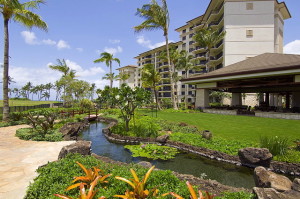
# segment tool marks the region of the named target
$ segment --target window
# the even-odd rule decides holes
[[[253,3],[246,3],[246,10],[253,10]]]
[[[185,92],[181,92],[181,95],[185,95]]]
[[[186,47],[186,43],[184,43],[183,45],[182,43],[182,48],[185,49]]]
[[[182,71],[182,75],[186,74],[185,73],[185,71]]]
[[[189,35],[189,38],[192,38],[194,34],[193,33]]]
[[[182,33],[186,33],[186,29],[185,28],[182,32]]]
[[[183,88],[185,88],[185,85],[180,86]]]
[[[246,30],[246,37],[248,38],[252,38],[253,36],[253,30]]]
[[[190,31],[194,29],[192,28],[195,26],[193,26],[189,28]]]
[[[181,38],[183,39],[181,40],[186,40],[186,36],[185,36]]]
[[[193,41],[191,41],[190,40],[189,45],[191,45],[195,42]]]

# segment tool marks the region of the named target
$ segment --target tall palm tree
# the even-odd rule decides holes
[[[203,28],[205,29],[201,29],[198,31],[196,33],[193,37],[193,38],[198,45],[202,47],[206,48],[206,72],[208,72],[210,67],[213,67],[209,65],[210,59],[211,49],[221,40],[225,37],[226,32],[223,32],[219,33],[219,30],[214,30],[211,28]]]
[[[47,24],[42,20],[40,16],[30,11],[30,9],[35,9],[39,8],[39,4],[43,4],[45,0],[32,0],[24,3],[20,3],[19,0],[0,0],[0,11],[2,14],[4,22],[4,51],[3,74],[3,120],[6,121],[9,119],[9,104],[8,91],[9,69],[9,29],[8,27],[9,21],[13,19],[14,21],[19,23],[25,26],[30,28],[37,27],[43,30],[47,31]]]
[[[95,60],[94,59],[94,63],[96,63],[105,62],[105,63],[110,70],[110,73],[108,74],[112,74],[112,63],[113,61],[118,63],[120,67],[120,60],[118,58],[114,58],[113,56],[114,55],[107,52],[104,52],[100,54],[100,58]],[[113,80],[111,77],[110,82],[110,88],[112,88],[113,84]]]
[[[50,65],[48,66],[52,69],[60,72],[63,73],[62,78],[61,76],[60,82],[63,86],[63,97],[66,97],[66,86],[68,82],[67,80],[72,80],[76,77],[75,75],[76,71],[71,69],[67,64],[65,60],[63,58],[62,60],[58,59],[57,60],[58,65]],[[64,102],[62,103],[65,103],[65,99]]]
[[[155,66],[152,64],[145,64],[142,69],[142,74],[141,78],[142,82],[142,86],[146,88],[151,88],[154,93],[156,105],[157,108],[160,109],[158,98],[158,92],[157,92],[159,85],[157,84],[161,81],[161,77],[160,73],[156,71]]]
[[[178,69],[185,71],[185,78],[188,78],[190,70],[198,68],[196,66],[196,59],[192,59],[195,57],[192,55],[190,55],[185,51],[184,50],[180,52],[180,57],[175,67]],[[187,108],[187,102],[188,88],[188,84],[185,84],[185,108]]]
[[[142,8],[138,8],[136,14],[138,16],[145,19],[146,20],[139,25],[134,27],[134,28],[136,32],[140,32],[144,30],[152,31],[153,30],[163,30],[163,34],[165,38],[166,43],[166,47],[169,69],[169,75],[171,79],[173,71],[171,65],[169,47],[169,42],[168,33],[170,21],[169,13],[168,9],[167,2],[166,0],[161,0],[162,5],[159,5],[156,0],[151,0],[151,2],[152,3],[143,5]],[[174,96],[174,89],[172,85],[171,90],[171,97],[174,109],[178,109],[177,104],[175,101]]]

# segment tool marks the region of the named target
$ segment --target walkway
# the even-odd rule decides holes
[[[53,161],[57,160],[58,155],[62,147],[73,143],[73,141],[55,142],[47,142],[25,141],[19,139],[15,137],[15,133],[18,128],[23,128],[28,126],[26,125],[17,125],[19,126],[4,127],[0,129],[0,198],[11,199],[21,199],[25,196],[26,190],[29,184],[37,175],[35,171],[38,167],[48,163],[49,161]]]

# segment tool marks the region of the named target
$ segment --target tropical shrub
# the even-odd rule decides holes
[[[287,151],[289,146],[289,142],[288,138],[284,137],[279,137],[277,136],[273,137],[269,137],[265,136],[260,138],[260,147],[269,149],[269,150],[273,156],[280,155],[285,155]]]
[[[91,100],[87,99],[82,99],[79,103],[80,108],[82,109],[89,110],[94,109],[94,104]]]
[[[86,176],[82,176],[76,177],[75,178],[72,182],[74,183],[75,182],[80,181],[82,182],[78,183],[72,185],[67,188],[67,190],[70,190],[81,186],[81,184],[85,185],[89,185],[88,186],[94,183],[95,181],[96,183],[100,182],[100,184],[108,183],[108,181],[106,181],[106,177],[107,178],[112,174],[104,174],[104,171],[96,167],[93,167],[93,169],[86,169],[81,163],[77,162],[76,162],[84,172]]]
[[[45,134],[42,133],[37,130],[35,130],[31,128],[21,128],[16,131],[16,136],[21,139],[24,140],[40,141],[44,141],[55,142],[62,141],[62,134],[57,130],[53,130],[49,131]]]
[[[119,111],[121,112],[120,117],[123,121],[125,125],[125,129],[127,132],[130,130],[129,125],[130,122],[134,116],[136,108],[138,108],[145,104],[150,103],[151,101],[151,93],[148,91],[142,88],[136,87],[133,89],[126,85],[127,84],[122,84],[120,88],[115,87],[113,88],[107,87],[106,86],[104,90],[97,90],[97,92],[99,96],[102,100],[110,102],[112,106],[114,106],[121,110]]]
[[[141,116],[143,117],[139,117],[131,121],[129,125],[130,131],[126,131],[125,126],[122,122],[112,128],[112,131],[113,133],[125,136],[142,137],[152,137],[154,138],[158,136],[158,132],[160,128],[159,124],[157,123],[157,119],[151,117],[145,116]]]
[[[145,157],[147,158],[157,160],[155,159],[160,159],[164,160],[173,159],[178,152],[179,154],[179,151],[175,148],[165,146],[161,146],[154,144],[143,144],[143,143],[139,145],[128,145],[124,146],[125,148],[130,150],[132,152],[132,156],[135,157]]]
[[[91,168],[96,165],[101,165],[101,169],[106,173],[110,173],[113,176],[121,176],[126,179],[131,179],[133,175],[129,172],[130,168],[135,170],[137,176],[144,176],[147,171],[148,170],[138,165],[132,164],[127,165],[107,163],[96,159],[95,157],[89,156],[84,156],[77,154],[68,154],[65,158],[55,162],[52,162],[38,169],[39,176],[35,178],[33,183],[30,184],[26,194],[25,199],[56,199],[57,197],[53,195],[59,193],[74,198],[78,196],[78,192],[75,188],[66,192],[65,188],[71,185],[71,180],[74,176],[78,176],[82,175],[82,170],[75,162],[79,162],[87,168]],[[159,186],[159,193],[167,193],[171,191],[175,192],[187,198],[188,198],[189,194],[184,183],[179,180],[171,171],[156,170],[151,173],[151,177],[148,178],[145,190],[151,190]],[[123,182],[114,178],[109,178],[109,182],[105,188],[101,188],[99,183],[94,189],[101,189],[96,194],[94,198],[98,198],[102,196],[109,198],[111,198],[116,195],[125,193],[128,188],[128,186]]]

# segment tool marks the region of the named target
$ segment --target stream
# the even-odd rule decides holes
[[[165,170],[170,170],[175,171],[182,174],[190,174],[197,177],[201,177],[205,176],[204,179],[210,179],[215,180],[225,185],[236,187],[242,187],[250,189],[255,186],[253,178],[253,170],[248,168],[227,163],[221,162],[192,154],[188,153],[183,153],[177,154],[175,158],[170,160],[153,160],[145,158],[136,157],[132,157],[130,151],[124,148],[122,144],[117,144],[109,142],[105,137],[102,132],[102,128],[106,127],[108,124],[98,123],[91,123],[89,128],[86,129],[82,134],[82,138],[88,141],[92,141],[92,152],[98,155],[108,157],[114,160],[129,163],[133,162],[136,163],[142,161],[146,161],[150,162],[158,168]]]

